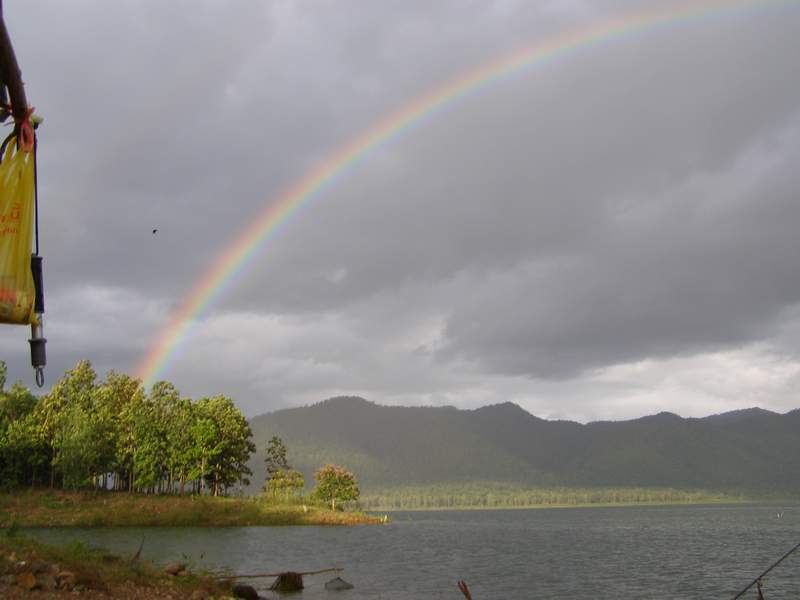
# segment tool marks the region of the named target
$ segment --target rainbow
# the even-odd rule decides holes
[[[309,204],[346,172],[367,159],[373,151],[401,136],[419,121],[432,116],[465,97],[532,67],[584,49],[638,34],[697,21],[706,18],[771,7],[800,5],[800,0],[693,0],[661,10],[628,15],[565,33],[486,64],[433,90],[379,121],[336,151],[273,201],[229,245],[185,298],[176,312],[137,367],[136,375],[148,386],[160,376],[188,336],[192,326],[231,285],[269,241],[277,235],[296,213]]]

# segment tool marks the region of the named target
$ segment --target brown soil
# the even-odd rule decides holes
[[[37,590],[27,591],[15,585],[11,586],[0,583],[0,598],[11,600],[37,600],[41,599],[82,598],[94,600],[116,599],[137,600],[183,600],[195,598],[220,598],[229,596],[193,596],[193,591],[181,589],[171,589],[140,585],[129,582],[124,582],[111,586],[107,590],[88,589],[80,591],[71,591],[63,590],[49,591]]]
[[[75,598],[103,599],[120,598],[135,600],[143,599],[176,599],[207,600],[231,597],[229,588],[208,577],[191,574],[176,576],[166,574],[161,568],[146,562],[133,562],[98,551],[84,549],[78,554],[73,550],[45,546],[25,539],[0,537],[0,598],[5,600]],[[62,589],[27,589],[18,583],[11,583],[11,579],[21,582],[35,577],[34,573],[48,572],[55,573],[68,571],[72,576]]]

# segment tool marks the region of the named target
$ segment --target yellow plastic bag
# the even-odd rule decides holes
[[[35,317],[33,312],[35,296],[34,284],[30,266],[31,254],[34,194],[34,160],[32,152],[17,149],[16,139],[11,138],[7,144],[0,163],[0,322],[15,324],[31,324]]]

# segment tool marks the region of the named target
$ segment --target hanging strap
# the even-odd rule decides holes
[[[34,128],[31,121],[31,117],[35,108],[33,107],[28,107],[23,118],[15,124],[19,131],[19,145],[20,149],[27,152],[31,152],[34,150],[35,140]]]
[[[36,107],[28,107],[25,111],[24,116],[20,119],[15,121],[14,131],[6,139],[2,144],[4,149],[10,138],[16,137],[18,140],[18,147],[22,150],[28,152],[32,152],[34,148],[35,140],[34,130],[36,126],[35,120],[32,115]],[[0,110],[7,112],[11,112],[13,107],[9,104],[0,102]]]

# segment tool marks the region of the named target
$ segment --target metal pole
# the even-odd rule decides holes
[[[13,115],[18,125],[25,118],[28,106],[21,73],[2,14],[2,1],[0,0],[0,75],[2,82],[8,89]]]
[[[747,586],[732,598],[732,600],[736,600],[739,598],[759,581],[768,573],[799,548],[800,548],[800,542],[787,552],[779,559],[763,572],[758,576]]]

